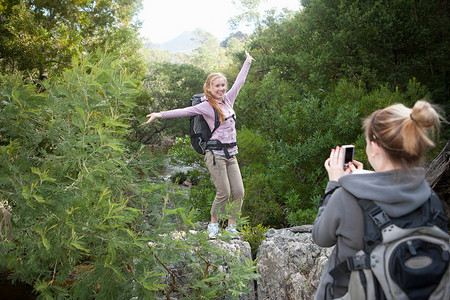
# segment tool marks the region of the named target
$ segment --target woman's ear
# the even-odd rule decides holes
[[[376,156],[380,154],[382,150],[382,149],[378,143],[374,141],[369,142],[371,143],[372,148],[373,152],[373,156]]]

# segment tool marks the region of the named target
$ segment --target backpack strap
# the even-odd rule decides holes
[[[335,283],[342,282],[348,283],[350,276],[350,272],[354,270],[361,270],[370,268],[370,256],[365,253],[348,256],[347,259],[343,261],[334,267],[329,273],[331,277],[333,277]]]
[[[233,118],[233,119],[235,123],[236,129],[240,129],[240,127],[238,123],[237,122],[235,114],[233,112],[233,114],[225,119],[226,120],[230,119],[228,118]],[[233,106],[229,100],[225,97],[224,96],[224,101],[232,110],[234,112]]]
[[[212,137],[212,135],[220,125],[220,123],[219,116],[217,111],[213,106],[213,108],[215,115],[214,129],[212,130],[211,135]]]
[[[226,118],[225,120],[227,120],[231,118],[233,119],[235,123],[236,129],[240,129],[239,123],[238,125],[235,115],[236,114],[232,114],[232,115]]]
[[[382,240],[381,230],[385,227],[392,223],[392,222],[388,215],[377,205],[372,201],[364,199],[357,199],[358,203],[363,210],[364,222],[363,253],[360,252],[352,256],[350,256],[345,260],[332,269],[329,273],[334,279],[337,282],[349,279],[350,272],[355,270],[370,269],[370,258],[369,254]]]
[[[366,253],[371,253],[376,246],[382,242],[382,235],[381,230],[393,223],[391,219],[386,212],[385,212],[377,205],[373,201],[364,199],[357,199],[359,204],[363,210],[364,218],[364,234],[363,241],[364,245],[363,250]]]
[[[447,225],[448,221],[448,217],[446,215],[441,202],[434,190],[432,190],[431,195],[429,200],[430,210],[430,224],[436,225],[438,227],[444,231],[447,231],[448,229]]]
[[[209,150],[223,150],[225,155],[228,158],[226,159],[230,159],[231,157],[228,151],[228,148],[231,148],[237,145],[237,142],[229,143],[222,143],[218,140],[208,140],[206,148]]]

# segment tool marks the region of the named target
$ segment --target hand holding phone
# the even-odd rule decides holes
[[[324,163],[324,166],[328,173],[329,181],[338,181],[342,176],[350,174],[357,169],[359,171],[363,170],[363,163],[353,160],[355,146],[351,145],[345,145],[341,147],[337,146],[335,149],[331,149],[330,156]],[[349,166],[350,162],[355,165]]]
[[[343,144],[342,149],[344,152],[342,165],[344,170],[348,168],[349,166],[349,162],[353,162],[354,158],[354,154],[355,146],[351,145],[344,145]]]

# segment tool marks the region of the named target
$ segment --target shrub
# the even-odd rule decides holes
[[[168,152],[169,157],[176,163],[185,165],[194,166],[200,166],[204,165],[203,160],[204,156],[198,153],[193,149],[191,145],[189,136],[182,137],[177,137],[174,144]]]
[[[109,299],[155,298],[169,297],[174,288],[186,298],[211,296],[215,298],[231,293],[238,296],[245,291],[245,283],[255,277],[253,262],[243,263],[234,254],[226,253],[209,243],[205,235],[189,233],[193,226],[194,211],[180,207],[184,194],[168,184],[158,185],[138,177],[137,166],[149,164],[142,151],[130,151],[126,146],[127,129],[133,97],[139,92],[137,83],[113,56],[98,52],[81,60],[74,60],[73,69],[67,70],[59,77],[53,77],[45,85],[45,91],[36,94],[35,87],[23,83],[20,76],[0,76],[0,164],[2,168],[0,175],[0,199],[11,215],[12,238],[0,242],[0,271],[10,271],[10,279],[31,284],[40,298]],[[188,280],[173,287],[169,266],[185,263]],[[228,273],[217,269],[207,273],[203,272],[209,263],[220,266],[225,259],[229,265]],[[174,239],[172,234],[175,230],[187,233],[185,239]]]
[[[242,240],[246,241],[250,244],[251,248],[252,254],[253,259],[256,259],[259,248],[259,247],[263,241],[266,237],[266,234],[270,227],[266,227],[261,224],[256,225],[258,226],[253,227],[249,225],[244,225],[240,231],[241,237],[242,235]]]
[[[272,188],[268,180],[268,177],[263,174],[252,174],[252,177],[244,177],[245,194],[242,212],[243,217],[247,217],[250,225],[255,226],[260,223],[265,226],[278,227],[284,222],[284,215],[283,208],[277,201],[277,197]]]
[[[199,182],[196,186],[192,186],[189,190],[189,197],[186,201],[186,204],[197,211],[199,220],[204,221],[208,221],[211,217],[210,212],[213,201],[215,197],[215,193],[216,193],[214,185],[208,175],[199,180]]]

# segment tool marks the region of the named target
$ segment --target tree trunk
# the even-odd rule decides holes
[[[427,181],[441,199],[441,202],[448,218],[450,219],[450,140],[448,140],[446,145],[436,158],[434,159],[426,170],[425,175]]]
[[[447,172],[449,168],[450,154],[450,140],[448,140],[446,145],[439,155],[434,159],[426,170],[425,176],[427,181],[433,189],[440,180]]]

